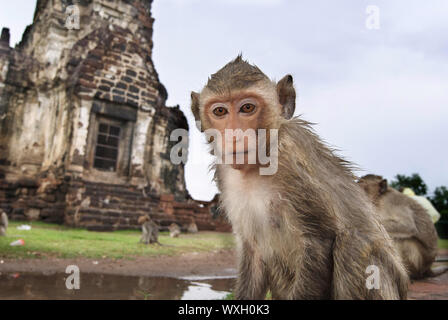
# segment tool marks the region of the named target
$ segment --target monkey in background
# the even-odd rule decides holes
[[[406,299],[409,280],[400,257],[367,197],[356,182],[349,163],[335,155],[315,134],[309,123],[293,116],[296,96],[292,76],[287,75],[277,83],[270,80],[259,68],[248,63],[239,56],[210,77],[207,84],[200,93],[191,92],[191,109],[197,123],[205,133],[215,159],[215,180],[221,193],[220,202],[230,221],[236,235],[239,259],[239,273],[235,293],[236,299],[263,299],[269,289],[274,299]],[[248,137],[240,133],[255,130],[257,149],[265,143],[271,160],[267,164],[259,153],[254,156],[254,147],[250,145]],[[380,279],[379,287],[373,288],[366,283],[372,266],[378,268]],[[225,131],[236,130],[239,134],[230,135]],[[271,173],[262,170],[274,168]],[[261,129],[266,129],[269,133],[263,134]],[[271,148],[277,142],[277,148]]]
[[[8,227],[8,217],[6,213],[2,211],[0,215],[0,236],[6,236],[6,231]]]
[[[140,240],[141,243],[147,244],[151,244],[156,243],[160,245],[160,244],[158,240],[159,226],[147,215],[143,215],[138,218],[138,224],[142,225],[142,236]]]
[[[169,227],[170,237],[174,238],[178,237],[181,233],[180,227],[175,223],[172,223]]]
[[[376,208],[382,223],[393,240],[402,258],[410,277],[414,279],[418,279],[429,276],[436,276],[447,271],[447,267],[432,271],[431,266],[436,259],[438,246],[437,241],[437,234],[433,223],[430,217],[421,205],[411,198],[388,186],[387,180],[379,176],[369,174],[359,179],[358,183],[364,190]]]
[[[187,229],[186,227],[188,233],[198,233],[198,228],[195,222],[193,221],[192,221],[187,225]]]

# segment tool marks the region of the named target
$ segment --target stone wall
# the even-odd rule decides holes
[[[180,128],[188,130],[186,118],[178,107],[167,107],[165,103],[169,94],[159,79],[152,60],[152,36],[154,20],[151,15],[152,0],[38,0],[32,24],[25,30],[21,42],[14,48],[9,47],[9,30],[3,29],[0,44],[0,206],[14,219],[38,219],[94,229],[110,229],[135,228],[138,215],[149,214],[164,227],[173,222],[183,223],[196,221],[200,229],[216,230],[223,223],[212,218],[209,206],[192,200],[187,192],[184,177],[184,163],[175,164],[170,161],[170,150],[177,141],[170,141],[171,131]],[[79,15],[79,28],[68,27],[67,18],[76,11]],[[100,131],[110,127],[117,132],[113,137]],[[112,147],[104,148],[104,143],[113,143]],[[99,166],[102,161],[108,165]]]
[[[4,210],[12,220],[27,221],[39,220],[44,222],[57,223],[86,228],[95,231],[108,231],[126,229],[136,229],[140,228],[137,222],[139,216],[147,214],[161,226],[161,231],[167,231],[170,223],[176,223],[185,231],[188,223],[195,222],[199,230],[210,230],[224,232],[231,232],[230,225],[222,214],[216,215],[217,198],[210,202],[190,200],[184,201],[176,201],[175,196],[171,194],[160,195],[152,192],[148,189],[140,189],[130,186],[86,182],[82,180],[72,180],[67,176],[63,181],[50,176],[39,180],[34,180],[25,178],[12,182],[0,181],[0,209]]]

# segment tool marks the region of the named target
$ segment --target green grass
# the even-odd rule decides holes
[[[234,293],[230,293],[226,295],[223,299],[224,300],[235,300],[235,297]]]
[[[448,249],[448,239],[440,239],[439,237],[438,242],[438,247],[444,249]]]
[[[136,231],[93,232],[82,229],[71,228],[64,226],[35,222],[30,223],[32,230],[28,231],[21,231],[16,228],[24,222],[11,222],[6,237],[0,237],[0,258],[28,258],[46,256],[65,258],[85,257],[90,258],[131,258],[141,256],[174,255],[189,252],[202,252],[223,249],[229,249],[234,247],[234,240],[233,235],[229,233],[201,232],[197,234],[183,234],[178,238],[170,238],[168,233],[162,232],[159,236],[159,241],[165,246],[139,244],[140,232]],[[25,239],[25,246],[12,247],[8,244],[18,239]],[[440,248],[448,249],[448,239],[439,239],[438,244]]]
[[[71,228],[64,226],[35,222],[29,223],[33,228],[29,231],[21,231],[16,228],[24,222],[11,222],[6,237],[0,237],[0,258],[27,258],[47,256],[63,258],[73,258],[77,257],[98,258],[131,259],[135,257],[144,256],[175,255],[180,253],[195,252],[202,252],[234,248],[234,239],[231,233],[203,232],[195,234],[183,234],[178,238],[170,238],[167,232],[159,233],[159,242],[164,246],[154,245],[145,245],[139,243],[141,233],[137,231],[93,232],[83,229]],[[25,245],[13,247],[9,244],[18,239],[25,240]]]

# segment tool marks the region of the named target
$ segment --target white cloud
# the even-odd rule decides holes
[[[283,3],[285,1],[281,0],[214,0],[216,1],[225,4],[235,5],[242,6],[277,6]]]
[[[173,11],[156,2],[155,61],[158,70],[170,93],[170,103],[179,103],[193,125],[189,104],[189,90],[200,90],[209,75],[242,51],[245,57],[262,68],[271,77],[279,79],[286,73],[293,73],[299,94],[297,114],[304,113],[304,118],[318,123],[315,129],[329,143],[341,149],[340,153],[369,171],[391,178],[398,173],[419,172],[431,188],[448,182],[448,150],[442,146],[447,145],[446,120],[448,116],[448,72],[446,51],[437,50],[443,45],[442,29],[446,28],[445,2],[433,0],[430,5],[405,1],[377,1],[382,21],[380,30],[372,31],[365,28],[365,9],[369,2],[340,1],[336,3],[318,0],[314,2],[284,2],[273,8],[246,8],[236,11],[219,6],[219,10],[213,11],[218,5],[209,4],[202,10],[184,10],[173,18]],[[206,167],[187,164],[187,181],[190,192],[195,198],[210,199],[216,189],[208,189],[210,178]],[[192,133],[192,146],[203,142],[199,132]],[[192,132],[198,131],[191,125]]]
[[[285,1],[282,0],[207,0],[207,3],[214,5],[219,4],[229,6],[274,6],[279,5]],[[200,0],[162,0],[168,3],[173,4],[181,7],[197,5],[204,5],[206,1]]]
[[[6,27],[10,29],[11,37],[11,42],[10,44],[13,48],[21,39],[26,26],[32,23],[36,1],[24,0],[16,0],[14,1],[2,1],[0,13],[0,28]]]

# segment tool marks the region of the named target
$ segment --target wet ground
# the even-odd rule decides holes
[[[408,299],[413,300],[448,300],[448,271],[437,277],[429,278],[424,279],[412,282],[409,288]],[[442,263],[433,263],[433,269],[443,266],[448,266],[447,262]],[[443,258],[448,261],[448,256],[444,256]]]
[[[0,275],[0,301],[9,299],[18,300],[50,299],[54,300],[63,299],[74,299],[139,300],[216,300],[225,298],[232,290],[235,284],[235,278],[230,276],[218,277],[200,277],[196,276],[179,278],[134,276],[126,276],[106,274],[81,274],[80,279],[80,289],[67,289],[66,282],[68,274],[62,273],[5,273]],[[448,300],[448,271],[441,276],[415,281],[410,286],[408,296],[409,300]]]
[[[135,260],[121,260],[117,261],[81,259],[0,260],[0,300],[7,299],[139,299],[195,300],[222,299],[234,289],[236,273],[234,251],[222,251],[213,253],[199,254],[191,254],[173,257],[164,257]],[[436,277],[411,282],[407,298],[413,300],[448,300],[448,272]],[[63,272],[68,265],[77,265],[82,271],[80,275],[80,290],[69,290],[66,286],[66,280],[70,275]],[[448,261],[448,250],[440,250],[438,258]],[[433,267],[448,266],[448,262],[434,263]]]
[[[223,299],[233,288],[235,279],[227,277],[220,278],[186,277],[181,279],[161,277],[145,277],[96,274],[80,274],[80,289],[67,289],[66,280],[69,274],[61,273],[49,273],[45,274],[29,273],[8,273],[0,275],[0,300],[10,299],[14,300],[55,299],[103,299],[112,300],[116,299],[137,300],[192,300]]]

